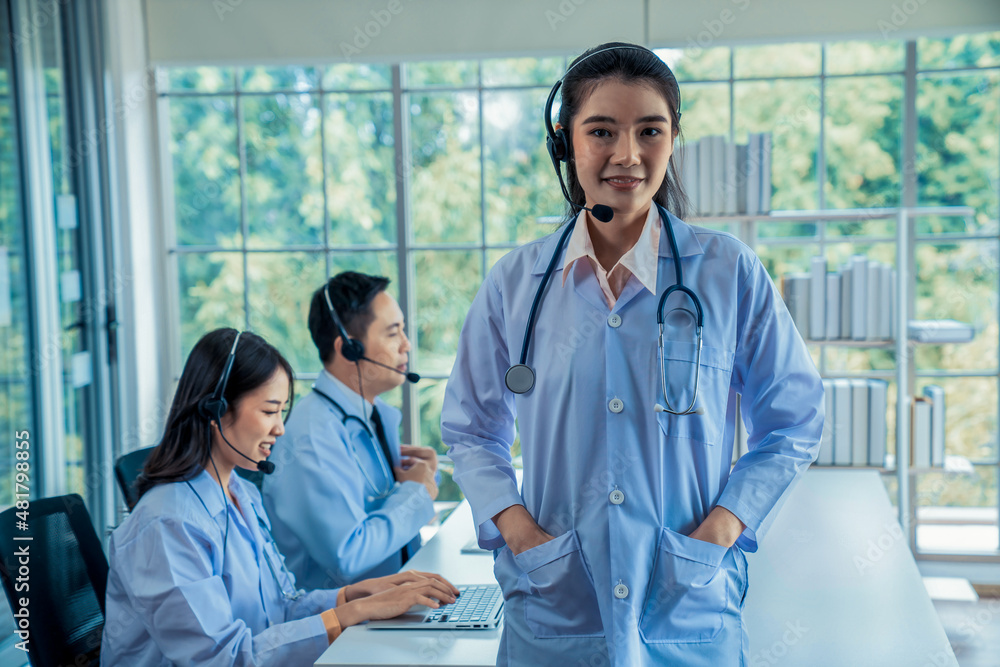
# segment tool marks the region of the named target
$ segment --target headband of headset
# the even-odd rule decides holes
[[[554,101],[557,93],[567,76],[579,65],[595,56],[615,50],[633,50],[645,52],[653,55],[658,58],[650,49],[636,45],[620,45],[599,50],[584,56],[572,64],[558,81],[554,85],[550,92],[545,105],[544,114],[545,127],[547,136],[546,145],[549,154],[554,164],[558,170],[558,162],[567,162],[569,155],[569,144],[565,128],[554,128],[551,118]],[[678,104],[677,115],[679,120],[681,115],[679,89],[678,90]]]
[[[198,405],[199,413],[207,419],[221,422],[222,417],[228,409],[228,401],[223,397],[234,362],[238,343],[242,332],[237,332],[233,342],[232,347],[223,371],[212,394],[208,397],[202,398]]]
[[[336,310],[333,305],[329,292],[329,280],[324,287],[323,292],[325,300],[334,323],[338,330],[343,340],[341,353],[348,362],[357,362],[363,358],[365,354],[365,349],[362,342],[349,336]]]

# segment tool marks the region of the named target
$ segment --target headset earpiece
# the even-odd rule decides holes
[[[546,145],[549,155],[554,162],[559,161],[566,162],[568,159],[568,141],[564,128],[559,128],[554,130],[553,134],[547,136]]]
[[[232,345],[231,351],[227,359],[224,369],[212,394],[201,399],[198,404],[198,413],[210,422],[214,419],[218,424],[228,409],[228,403],[224,396],[225,389],[231,372],[239,339],[243,332],[237,332]]]
[[[333,306],[331,298],[329,294],[329,281],[323,288],[325,300],[332,319],[342,339],[341,355],[349,362],[355,363],[361,360],[365,355],[365,349],[362,342],[349,336],[338,314]]]
[[[228,403],[225,398],[216,398],[214,392],[214,395],[200,399],[198,406],[198,411],[201,416],[209,421],[209,423],[215,422],[217,423],[221,421],[222,417],[228,409]]]
[[[343,341],[341,351],[342,356],[349,362],[358,362],[365,356],[365,349],[363,343],[355,339],[344,336],[341,337]]]

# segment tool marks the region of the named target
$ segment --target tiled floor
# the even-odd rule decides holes
[[[978,602],[934,601],[934,605],[938,613],[959,663],[960,667],[1000,667],[1000,598],[990,598],[982,597]]]

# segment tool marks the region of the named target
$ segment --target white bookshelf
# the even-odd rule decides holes
[[[910,405],[915,391],[915,375],[911,366],[912,347],[920,343],[908,339],[907,334],[911,315],[914,275],[912,264],[915,248],[915,218],[930,216],[971,218],[974,214],[973,208],[964,206],[916,206],[910,207],[772,211],[766,214],[692,217],[687,221],[693,224],[739,223],[741,227],[739,236],[752,247],[756,248],[756,224],[760,222],[814,222],[818,223],[878,220],[896,220],[895,233],[897,281],[895,299],[895,331],[900,334],[893,340],[806,340],[807,345],[875,349],[896,349],[896,442],[895,471],[897,476],[899,521],[905,535],[911,535],[911,493],[910,474],[918,470],[910,466],[909,456],[898,456],[901,449],[910,447]],[[853,237],[837,237],[837,243],[857,243]]]

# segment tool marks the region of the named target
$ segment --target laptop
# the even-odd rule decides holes
[[[503,613],[503,599],[501,590],[497,584],[465,585],[457,586],[460,592],[457,602],[434,609],[419,605],[402,615],[391,619],[372,621],[367,624],[368,629],[417,630],[440,629],[444,630],[465,629],[495,629],[501,624]]]

